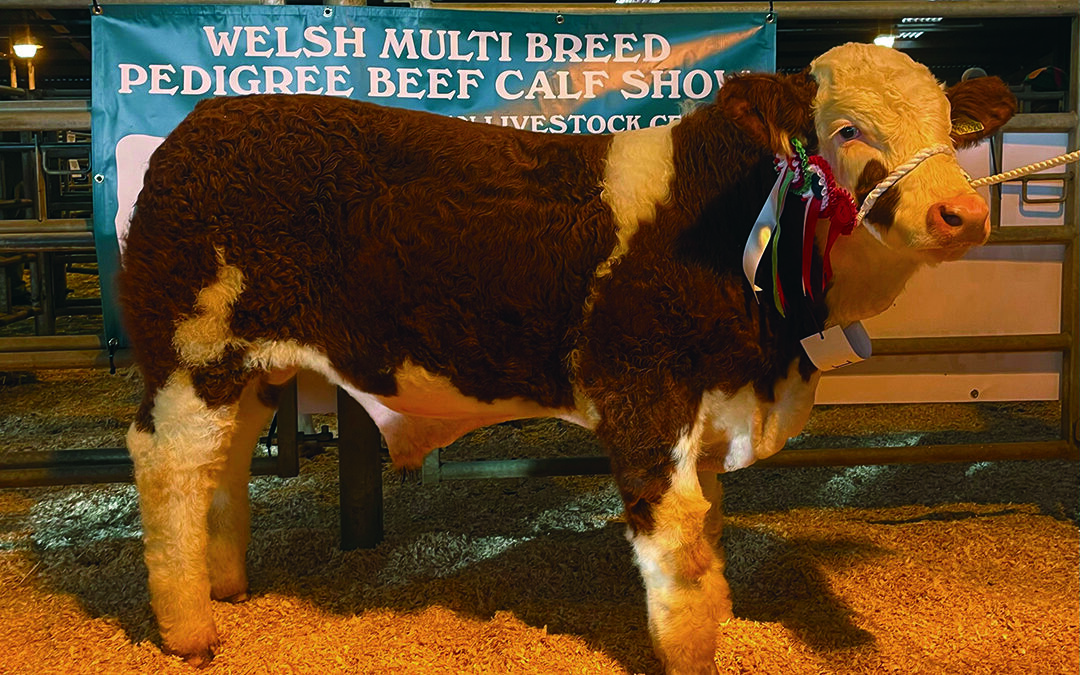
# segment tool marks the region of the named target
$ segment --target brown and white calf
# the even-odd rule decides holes
[[[128,436],[140,497],[151,599],[166,649],[202,664],[219,645],[209,603],[246,598],[245,552],[249,538],[248,478],[252,447],[275,407],[276,391],[297,369],[313,369],[352,393],[378,423],[396,465],[417,468],[425,454],[480,426],[526,417],[554,416],[594,429],[608,451],[647,593],[649,625],[657,652],[670,672],[710,672],[717,624],[732,611],[717,540],[721,523],[718,470],[738,468],[777,451],[807,420],[819,374],[799,345],[805,333],[767,302],[756,303],[740,264],[747,236],[776,177],[774,156],[791,154],[791,138],[817,150],[831,165],[840,184],[861,200],[889,172],[926,146],[971,144],[1005,124],[1015,106],[999,79],[970,80],[944,92],[928,70],[893,50],[850,44],[825,53],[804,75],[748,75],[730,80],[715,100],[671,126],[593,137],[536,134],[333,98],[277,95],[203,101],[153,155],[127,238],[120,283],[128,328],[145,381],[145,396]],[[951,151],[928,158],[881,197],[863,224],[832,249],[833,279],[812,310],[826,325],[845,325],[886,309],[918,266],[956,257],[988,236],[987,206],[970,188]],[[952,116],[982,130],[950,139]],[[815,266],[828,223],[820,222]]]

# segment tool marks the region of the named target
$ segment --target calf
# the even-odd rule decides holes
[[[963,83],[945,92],[926,69],[891,49],[848,44],[829,51],[800,76],[747,75],[729,80],[716,99],[674,125],[603,136],[542,135],[334,98],[272,95],[203,101],[153,155],[127,238],[120,281],[128,331],[145,380],[145,395],[128,436],[140,498],[151,599],[166,649],[197,664],[207,662],[219,644],[209,602],[246,598],[245,552],[249,538],[248,478],[252,447],[275,407],[278,389],[300,368],[318,372],[356,397],[380,427],[396,466],[418,468],[425,454],[478,427],[517,418],[552,416],[594,429],[609,454],[647,594],[649,626],[657,653],[670,673],[712,672],[715,631],[732,610],[718,543],[722,517],[716,471],[736,469],[775,452],[806,423],[820,373],[799,340],[828,326],[845,326],[886,309],[918,266],[956,257],[988,237],[987,206],[970,187],[951,150],[997,131],[1015,109],[1007,87],[991,77]],[[821,154],[817,172],[838,182],[827,189],[835,222],[849,191],[859,203],[897,166],[932,146],[941,146],[881,196],[853,232],[810,216],[808,237],[785,235],[807,258],[806,268],[780,261],[760,277],[744,264],[778,169],[805,148]],[[967,136],[949,135],[955,117],[965,117]]]

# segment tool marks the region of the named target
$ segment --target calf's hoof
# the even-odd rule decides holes
[[[681,660],[679,663],[674,663],[668,662],[664,664],[664,670],[667,675],[718,675],[719,672],[714,660],[711,658],[706,660],[689,663]]]
[[[198,669],[202,669],[208,667],[214,659],[214,654],[212,650],[208,649],[199,653],[183,656],[186,663]]]
[[[167,654],[180,657],[189,665],[198,669],[202,669],[208,667],[214,659],[217,645],[212,646],[192,651],[186,651],[175,649],[165,646],[162,650]]]
[[[245,590],[226,596],[227,597],[214,598],[218,601],[233,604],[238,604],[247,601],[250,597],[248,592]]]
[[[211,629],[212,633],[209,640],[188,639],[185,644],[180,644],[163,635],[163,651],[167,654],[181,657],[186,663],[200,669],[210,666],[220,646],[220,642],[215,630]]]
[[[677,644],[669,644],[666,650],[654,644],[655,652],[664,667],[665,675],[715,675],[719,672],[715,662],[715,641],[703,641],[698,643],[684,642]]]
[[[211,598],[216,601],[234,604],[246,601],[249,597],[249,591],[246,579],[241,581],[230,583],[223,583],[211,588]]]
[[[239,603],[245,601],[249,598],[249,589],[246,575],[239,577],[234,577],[230,579],[219,579],[212,581],[210,595],[212,600],[230,603]]]

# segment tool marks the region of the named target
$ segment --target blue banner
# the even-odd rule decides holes
[[[473,121],[549,133],[608,133],[671,123],[695,103],[713,99],[728,73],[775,69],[775,24],[766,22],[766,14],[648,13],[489,12],[375,7],[276,6],[106,6],[103,14],[92,17],[93,60],[92,151],[95,238],[102,284],[106,337],[124,340],[113,290],[119,254],[148,158],[160,142],[202,98],[279,92],[339,96],[460,117]]]

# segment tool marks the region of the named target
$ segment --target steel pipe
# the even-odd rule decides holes
[[[992,228],[987,244],[991,245],[1000,244],[1016,245],[1029,244],[1065,244],[1071,241],[1074,235],[1069,227],[1065,226],[999,226]]]
[[[759,461],[750,468],[804,468],[828,466],[841,466],[1053,459],[1079,460],[1080,456],[1076,448],[1065,441],[1040,441],[1032,442],[917,446],[882,448],[844,448],[784,450],[771,457]],[[0,466],[0,487],[23,487],[88,483],[131,482],[133,467],[125,449],[118,448],[71,450],[10,456]],[[601,475],[610,473],[610,460],[603,456],[497,460],[478,460],[440,463],[439,480],[514,478],[566,475]],[[277,457],[257,457],[252,460],[252,475],[275,475],[279,469]]]
[[[62,100],[54,101],[32,100],[30,101],[8,101],[0,102],[0,131],[82,130],[89,130],[91,126],[90,104],[89,100]],[[4,1],[0,0],[0,9]],[[80,5],[85,8],[86,3]]]
[[[41,221],[29,219],[16,219],[0,220],[0,236],[11,234],[20,234],[24,235],[38,233],[81,233],[93,231],[92,220],[88,219],[68,218],[66,219],[46,219]]]
[[[880,465],[898,464],[1028,460],[1035,459],[1080,459],[1080,453],[1066,441],[1039,441],[1041,442],[969,444],[874,448],[785,449],[773,456],[757,461],[751,468],[801,468],[833,466]],[[490,479],[495,478],[520,478],[567,475],[600,475],[610,473],[610,460],[604,456],[458,461],[441,462],[438,473],[438,480]]]
[[[1070,111],[1071,112],[1047,113],[1019,113],[1015,115],[1002,127],[1002,131],[1022,133],[1031,132],[1066,132],[1076,128],[1078,124],[1078,112]]]
[[[920,13],[951,18],[962,17],[1030,17],[1075,15],[1077,11],[1076,0],[1042,0],[1025,4],[1014,0],[951,0],[947,2],[906,2],[898,0],[802,1],[778,0],[772,3],[773,10],[783,19],[843,19],[900,17]],[[506,3],[446,4],[438,2],[418,2],[413,5],[442,9],[558,13],[587,12],[622,13],[665,12],[767,12],[771,6],[768,1],[752,2],[692,3],[670,3],[619,5],[592,3],[557,5],[535,5]],[[103,8],[107,14],[109,5],[203,4],[197,0],[110,0]],[[0,0],[0,9],[40,8],[39,0]],[[75,8],[84,9],[90,4],[85,0],[48,0],[49,9]],[[253,4],[250,0],[217,0],[216,5]],[[261,4],[279,4],[273,1]]]
[[[50,455],[48,462],[33,461],[21,462],[17,459],[5,459],[4,463],[0,463],[0,488],[19,487],[32,487],[100,483],[133,483],[133,465],[125,449],[110,448],[90,450],[65,450],[52,453],[34,453],[34,455]],[[252,459],[251,475],[273,475],[277,473],[277,457],[256,457]]]
[[[92,232],[44,232],[40,231],[11,233],[0,231],[0,250],[58,251],[81,251],[94,249],[94,240]]]
[[[93,220],[86,218],[59,218],[42,220],[26,219],[14,219],[0,220],[0,233],[66,232],[93,232]]]
[[[518,478],[571,475],[599,475],[611,473],[609,458],[605,456],[587,456],[581,457],[536,458],[501,460],[477,460],[440,462],[436,479],[443,480],[487,479],[494,478]]]
[[[37,351],[0,352],[0,370],[73,369],[102,369],[111,367],[107,351],[98,350]],[[116,367],[124,367],[134,364],[130,350],[123,349],[116,352],[113,361]]]
[[[802,468],[824,466],[847,466],[962,462],[1005,461],[1048,459],[1080,460],[1080,452],[1065,440],[1031,442],[1004,442],[946,445],[936,445],[878,448],[852,448],[784,450],[751,466],[760,468]]]
[[[51,336],[17,337],[6,337],[0,338],[0,353],[27,352],[97,350],[104,350],[106,346],[102,337],[93,335],[84,335],[62,336]]]
[[[777,0],[773,2],[671,3],[614,5],[589,3],[560,5],[518,5],[511,3],[444,4],[436,2],[424,4],[438,9],[531,12],[556,14],[592,12],[618,14],[634,14],[646,12],[699,12],[766,12],[772,9],[780,19],[865,19],[899,17],[917,15],[930,15],[951,18],[980,17],[1021,17],[1068,16],[1077,14],[1076,0],[1046,0],[1036,3],[1022,3],[1011,0],[950,0],[946,2],[921,2],[896,0],[792,1]]]
[[[974,353],[1043,352],[1063,351],[1069,349],[1071,336],[1065,333],[1059,334],[970,336],[950,337],[883,338],[872,339],[874,356],[889,355],[900,355]]]
[[[374,549],[383,538],[383,500],[381,458],[381,435],[374,422],[356,400],[340,387],[337,390],[337,404],[339,437],[337,442],[338,450],[341,550]]]

